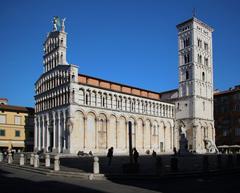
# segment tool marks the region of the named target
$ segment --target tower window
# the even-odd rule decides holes
[[[190,55],[189,54],[185,54],[184,57],[184,62],[185,64],[190,62]]]
[[[198,46],[200,48],[202,48],[202,40],[200,39],[197,40]]]
[[[186,80],[190,79],[189,78],[189,73],[190,72],[186,71]]]
[[[202,81],[205,81],[205,74],[206,73],[202,72]]]
[[[198,63],[202,64],[202,57],[199,53],[198,56]]]
[[[204,43],[204,49],[207,50],[208,50],[208,45],[205,41]]]
[[[205,102],[203,102],[203,111],[205,111]]]
[[[204,64],[207,65],[208,65],[208,58],[204,58]]]
[[[190,38],[187,38],[183,40],[184,48],[190,46]]]

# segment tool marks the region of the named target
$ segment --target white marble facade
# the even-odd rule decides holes
[[[82,78],[78,71],[78,66],[66,63],[66,55],[67,35],[65,31],[65,26],[58,30],[55,29],[49,33],[44,44],[44,54],[43,59],[44,67],[44,71],[35,84],[35,98],[36,104],[35,109],[36,113],[35,120],[35,150],[41,150],[76,154],[79,151],[98,153],[106,153],[108,148],[114,147],[114,153],[127,153],[129,145],[128,138],[128,130],[130,123],[132,126],[132,135],[133,147],[137,148],[139,152],[145,152],[154,150],[159,153],[163,152],[168,153],[172,153],[174,147],[179,148],[179,143],[180,127],[186,128],[186,136],[188,140],[188,149],[201,153],[206,152],[204,141],[206,138],[215,142],[215,132],[213,116],[213,90],[212,39],[212,28],[195,18],[189,20],[178,25],[179,53],[179,88],[172,91],[161,93],[157,93],[162,98],[132,94],[102,87],[92,83],[87,84],[79,80]],[[125,86],[130,89],[135,87]],[[152,92],[153,95],[157,94]]]
[[[47,38],[44,44],[44,72],[35,85],[36,99],[35,134],[35,150],[39,150],[69,153],[76,153],[79,151],[98,153],[105,153],[109,147],[114,147],[114,153],[127,153],[129,144],[128,141],[128,130],[129,124],[132,124],[132,135],[133,147],[137,148],[139,152],[144,152],[148,150],[159,152],[171,152],[175,143],[174,137],[175,135],[174,129],[175,107],[173,104],[147,98],[96,87],[79,83],[78,67],[74,65],[69,65],[66,60],[66,34],[64,30],[57,31],[55,30],[48,34]]]

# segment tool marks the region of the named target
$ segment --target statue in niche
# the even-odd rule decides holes
[[[188,148],[188,140],[186,138],[186,130],[182,125],[180,128],[180,139],[179,144],[180,142],[179,154],[182,155],[187,154],[189,153]]]

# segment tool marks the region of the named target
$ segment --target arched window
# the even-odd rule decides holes
[[[206,73],[202,72],[202,81],[205,81],[205,74]]]
[[[189,78],[189,73],[190,72],[186,71],[186,80],[190,79]]]
[[[89,103],[89,96],[90,95],[86,94],[86,99],[85,102],[87,106]]]
[[[105,107],[105,97],[103,97],[103,102],[102,100],[103,104],[103,107]]]

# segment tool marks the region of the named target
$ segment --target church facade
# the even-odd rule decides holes
[[[35,141],[34,146],[36,151],[41,150],[62,153],[71,153],[75,154],[79,151],[98,153],[106,153],[108,148],[113,147],[115,153],[127,153],[129,148],[129,127],[131,130],[132,146],[137,148],[140,153],[154,150],[159,153],[163,152],[171,153],[174,147],[179,148],[180,133],[184,133],[188,141],[188,149],[201,153],[206,152],[206,147],[205,140],[208,139],[214,143],[215,133],[213,117],[212,43],[212,28],[195,18],[189,20],[178,25],[179,53],[179,89],[160,93],[134,87],[113,82],[93,77],[79,73],[78,66],[72,64],[68,64],[66,57],[67,45],[67,34],[65,31],[64,18],[60,26],[56,26],[59,22],[59,18],[54,18],[54,24],[53,29],[47,36],[44,46],[44,54],[43,59],[44,67],[44,71],[35,84],[35,99],[36,103],[35,110]],[[203,47],[200,48],[200,40]]]

